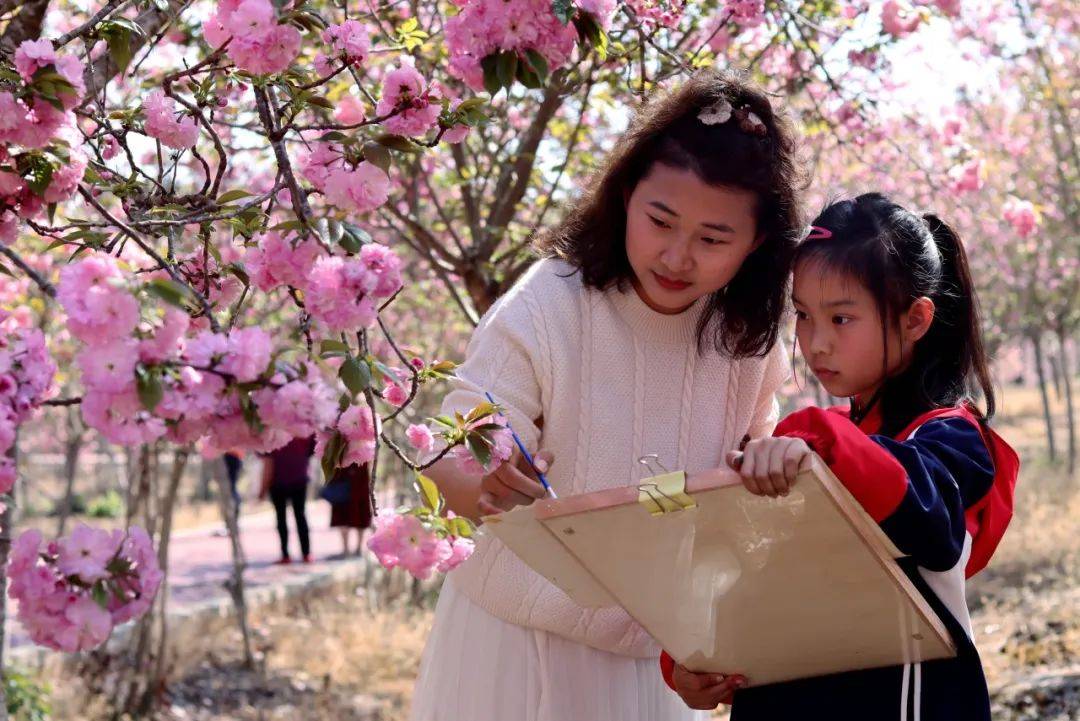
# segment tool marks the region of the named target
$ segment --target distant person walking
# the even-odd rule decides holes
[[[340,529],[342,540],[342,559],[352,555],[361,556],[364,531],[371,526],[372,518],[370,471],[368,464],[354,464],[337,471],[332,482],[346,484],[348,491],[347,497],[342,503],[332,503],[330,527]],[[356,529],[356,542],[354,550],[350,550],[349,539],[351,535],[351,529]]]
[[[261,501],[269,495],[275,509],[281,549],[281,559],[276,563],[281,564],[291,563],[288,546],[287,507],[292,504],[303,563],[311,562],[310,534],[306,517],[305,506],[309,478],[308,471],[309,460],[314,453],[315,437],[294,438],[284,446],[263,456],[264,462],[261,488],[259,496]]]

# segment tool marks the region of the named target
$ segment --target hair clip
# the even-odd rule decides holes
[[[823,240],[832,238],[833,234],[829,229],[818,226],[810,226],[810,231],[804,240]]]
[[[700,121],[707,125],[712,125],[725,123],[731,118],[733,110],[731,103],[727,99],[722,99],[714,103],[705,107],[697,116]]]
[[[750,134],[762,137],[767,136],[767,129],[763,121],[753,112],[747,107],[743,107],[734,111],[734,115],[738,121],[740,129]]]

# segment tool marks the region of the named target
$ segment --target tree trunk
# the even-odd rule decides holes
[[[1047,437],[1049,457],[1051,461],[1056,460],[1056,450],[1053,431],[1053,424],[1051,412],[1045,371],[1043,363],[1043,355],[1040,338],[1038,332],[1029,336],[1035,356],[1035,362],[1037,377],[1041,395],[1046,433]]]
[[[79,408],[70,405],[66,410],[68,435],[65,444],[64,470],[65,488],[64,495],[61,505],[58,523],[57,537],[64,536],[66,524],[72,510],[76,472],[78,467],[78,460],[85,441],[85,429],[81,423]]]
[[[1063,396],[1061,375],[1062,377],[1062,359],[1060,355],[1055,356],[1052,352],[1047,355],[1047,360],[1054,389],[1054,395],[1056,400],[1060,401]]]
[[[237,511],[225,469],[223,459],[219,458],[214,465],[219,490],[218,497],[222,515],[227,528],[233,565],[231,578],[224,582],[232,600],[242,638],[245,668],[254,669],[255,663],[248,614],[244,576],[246,561],[241,543]]]
[[[1060,365],[1063,371],[1062,376],[1062,383],[1064,390],[1066,410],[1068,439],[1068,471],[1071,476],[1075,472],[1077,451],[1077,439],[1074,406],[1070,375],[1069,371],[1070,367],[1067,348],[1068,337],[1064,330],[1059,328],[1057,335],[1059,343]]]

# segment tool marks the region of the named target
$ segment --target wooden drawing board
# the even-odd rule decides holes
[[[687,476],[686,492],[697,506],[653,516],[639,501],[639,487],[623,487],[538,503],[485,519],[485,528],[582,606],[621,605],[678,661],[692,670],[745,674],[752,686],[837,672],[955,656],[955,648],[945,628],[897,564],[898,550],[820,460],[815,458],[785,499],[758,498],[745,490],[736,474],[722,469]]]

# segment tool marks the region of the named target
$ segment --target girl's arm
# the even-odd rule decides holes
[[[903,442],[881,435],[866,435],[842,415],[817,408],[808,408],[790,415],[777,426],[775,434],[802,438],[824,461],[902,552],[909,555],[921,566],[932,571],[947,571],[957,564],[963,552],[967,527],[966,511],[977,505],[993,488],[995,472],[994,463],[978,426],[967,419],[954,417],[929,420]]]

